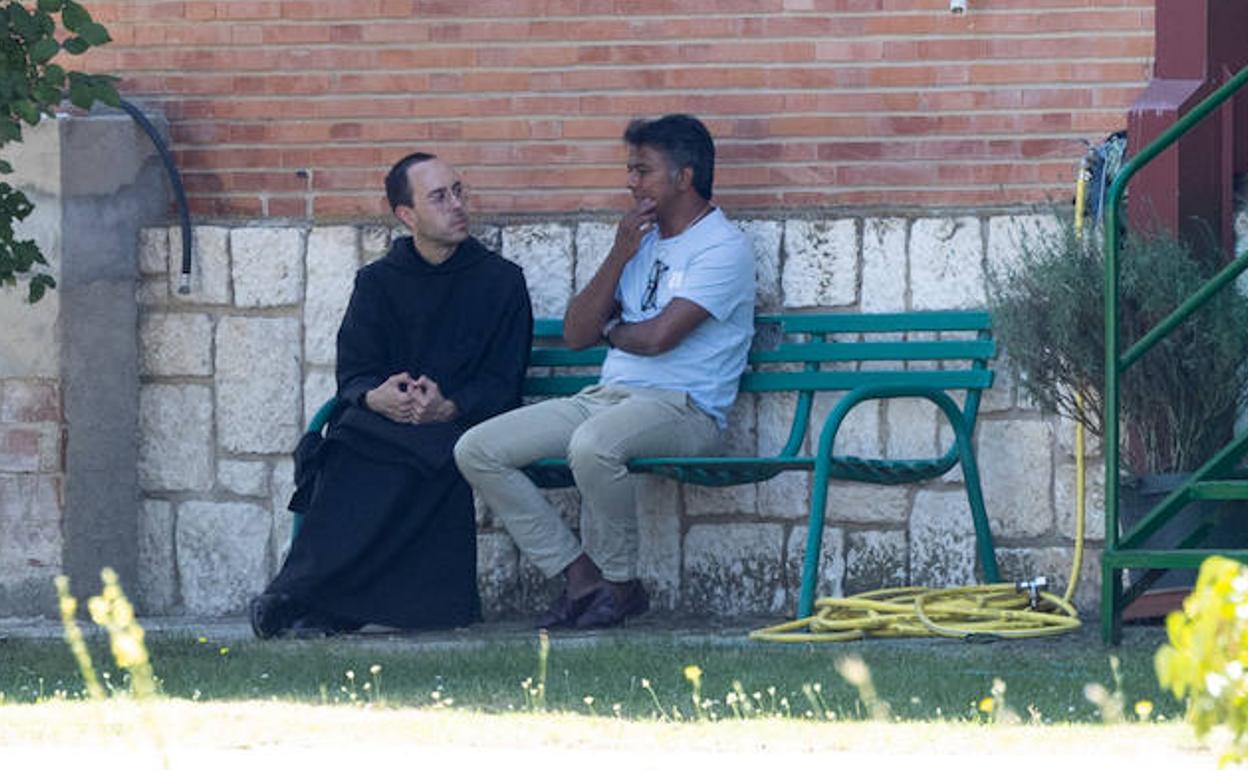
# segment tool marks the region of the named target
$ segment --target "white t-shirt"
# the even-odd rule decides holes
[[[727,412],[736,396],[738,381],[744,369],[754,328],[755,272],[753,251],[747,237],[716,208],[681,234],[661,240],[655,227],[643,237],[639,248],[622,273],[615,295],[622,308],[622,321],[632,324],[657,316],[673,298],[681,297],[702,307],[711,315],[670,351],[656,356],[640,356],[617,349],[608,351],[601,378],[602,383],[685,391],[696,406],[711,415],[723,429]]]

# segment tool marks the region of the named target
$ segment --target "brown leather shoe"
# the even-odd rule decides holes
[[[586,610],[600,589],[596,589],[585,595],[576,599],[572,599],[565,588],[545,612],[540,615],[535,623],[535,628],[544,629],[560,629],[573,627],[581,613]]]
[[[649,610],[649,597],[639,580],[635,579],[623,584],[623,591],[605,583],[589,595],[592,599],[588,606],[576,617],[575,628],[582,629],[607,628],[622,624],[628,618],[642,614]]]

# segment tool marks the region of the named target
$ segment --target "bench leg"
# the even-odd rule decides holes
[[[818,584],[818,569],[822,545],[823,524],[825,515],[828,479],[826,465],[817,460],[813,483],[811,511],[808,524],[808,534],[805,550],[800,591],[797,610],[797,618],[804,618],[813,615],[814,611],[815,592]]]
[[[972,447],[969,434],[961,431],[956,431],[960,457],[966,490],[976,534],[977,554],[983,573],[985,583],[996,583],[1001,581],[995,554],[995,549],[984,502],[977,463]]]

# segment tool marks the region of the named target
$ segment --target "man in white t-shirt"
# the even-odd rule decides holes
[[[564,340],[574,350],[605,342],[610,348],[598,383],[569,398],[548,400],[500,415],[465,432],[454,450],[462,474],[496,514],[524,554],[548,576],[565,575],[565,590],[539,621],[539,627],[608,628],[648,609],[649,599],[637,577],[638,543],[634,488],[625,464],[636,456],[701,456],[715,451],[745,363],[753,331],[754,261],[748,238],[711,203],[715,147],[706,126],[689,115],[670,115],[651,121],[633,121],[623,136],[628,152],[628,187],[636,203],[621,219],[611,251],[588,285],[571,300],[564,319]],[[545,457],[567,457],[583,502],[579,540],[520,468]]]

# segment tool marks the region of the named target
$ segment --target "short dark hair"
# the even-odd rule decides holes
[[[702,198],[710,200],[712,196],[715,151],[713,140],[706,126],[698,118],[685,114],[670,114],[654,120],[637,119],[631,122],[624,133],[623,138],[626,143],[636,147],[647,146],[661,151],[676,171],[689,167],[693,172],[693,187]]]
[[[435,155],[422,152],[414,152],[397,161],[388,172],[385,179],[385,188],[387,199],[392,211],[396,210],[400,206],[411,206],[413,203],[411,186],[408,177],[408,169],[413,165],[435,159]]]

